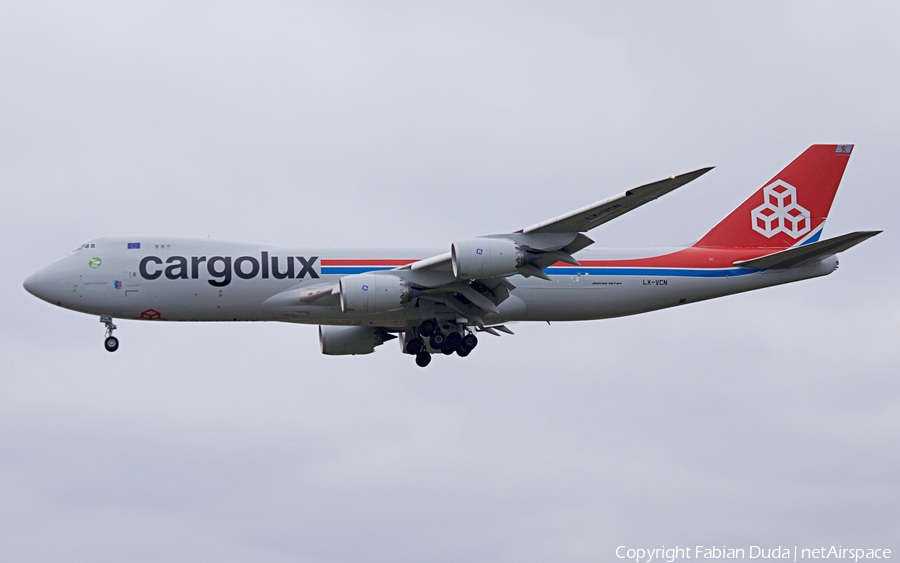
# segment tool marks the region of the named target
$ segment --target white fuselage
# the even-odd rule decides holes
[[[181,321],[278,321],[325,325],[368,325],[396,329],[415,326],[424,318],[454,318],[458,315],[440,305],[416,302],[388,312],[364,314],[344,313],[335,299],[306,305],[297,298],[303,288],[337,283],[342,276],[368,272],[382,272],[444,252],[432,249],[391,250],[312,248],[285,248],[201,239],[155,237],[127,238],[117,237],[97,239],[34,274],[24,283],[27,289],[42,299],[68,309],[116,318]],[[499,305],[499,312],[484,316],[486,325],[514,321],[574,321],[624,316],[828,274],[838,267],[834,256],[800,267],[783,270],[754,271],[732,266],[734,249],[705,249],[709,267],[684,267],[656,262],[647,267],[645,258],[677,254],[678,249],[626,250],[583,250],[576,255],[581,266],[557,264],[545,270],[551,281],[518,275],[507,278],[515,287],[508,298]]]

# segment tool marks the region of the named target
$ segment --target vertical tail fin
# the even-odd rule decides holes
[[[791,247],[818,240],[854,145],[812,145],[699,240],[694,247]]]

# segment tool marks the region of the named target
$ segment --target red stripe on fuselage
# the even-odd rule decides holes
[[[418,261],[418,259],[321,259],[321,266],[404,266]]]
[[[735,261],[747,260],[763,256],[787,249],[782,247],[760,248],[731,248],[727,249],[691,247],[663,255],[632,259],[606,260],[579,260],[582,267],[650,267],[693,268],[716,268],[731,267]],[[558,261],[552,267],[578,267]]]
[[[693,268],[716,268],[731,267],[735,261],[749,260],[787,249],[784,247],[716,248],[690,247],[673,252],[656,256],[628,259],[600,260],[579,260],[582,267],[650,267]],[[322,266],[390,266],[395,267],[404,266],[415,262],[420,259],[321,259]],[[562,262],[557,262],[551,267],[578,267]]]

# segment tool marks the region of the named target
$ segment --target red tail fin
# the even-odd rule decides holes
[[[789,247],[818,240],[854,145],[813,145],[804,152],[699,240],[694,246],[707,247]]]

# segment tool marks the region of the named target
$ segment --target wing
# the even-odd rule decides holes
[[[618,195],[571,212],[509,234],[493,235],[489,237],[513,239],[538,252],[547,253],[547,256],[535,265],[538,270],[557,261],[578,264],[570,255],[590,245],[594,242],[582,233],[603,224],[662,196],[698,178],[714,168],[708,167],[637,187]],[[442,271],[451,272],[451,252],[425,259],[398,269]],[[540,273],[532,271],[532,275],[542,277]]]
[[[618,195],[571,212],[523,229],[522,233],[566,233],[585,232],[618,217],[666,194],[698,178],[714,168],[708,167],[637,187]]]
[[[488,239],[504,239],[508,252],[500,254],[507,257],[518,253],[518,261],[515,267],[509,266],[507,270],[486,273],[460,280],[454,275],[456,243],[452,245],[453,251],[418,261],[391,271],[392,275],[398,275],[417,287],[421,293],[419,299],[443,305],[477,326],[484,326],[482,317],[491,313],[498,313],[502,303],[510,297],[509,291],[516,288],[505,278],[517,274],[550,280],[543,269],[557,262],[579,264],[572,254],[594,243],[583,233],[639,207],[688,183],[713,169],[709,167],[631,189],[619,195],[515,232],[478,237],[472,247],[478,256],[477,260],[484,259],[481,270],[489,269],[491,243]]]

